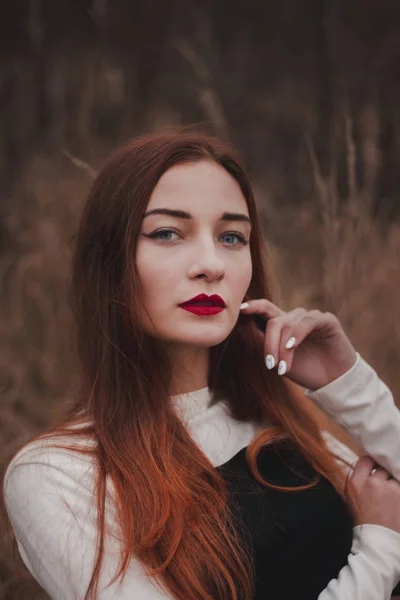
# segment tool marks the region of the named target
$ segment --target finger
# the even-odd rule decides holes
[[[246,314],[258,314],[263,316],[268,319],[279,316],[286,313],[272,302],[268,299],[262,298],[263,299],[248,300],[245,304],[249,305],[241,309],[241,313]]]
[[[288,321],[292,320],[297,317],[302,309],[295,309],[288,313],[284,313],[278,317],[270,318],[268,321],[265,333],[264,345],[265,361],[268,369],[278,366],[278,373],[282,375],[287,371],[287,364],[285,361],[281,361],[280,352],[280,344],[282,336],[282,328],[286,325]]]
[[[279,355],[279,362],[278,373],[282,375],[290,370],[294,357],[294,351],[309,334],[319,325],[320,321],[308,314],[304,317],[304,313],[299,320],[292,324],[285,324],[285,332],[282,333],[280,342]]]
[[[277,317],[269,320],[267,326],[265,334],[264,343],[264,350],[265,362],[268,369],[271,369],[278,366],[279,358],[279,347],[281,334],[281,330],[282,324]]]
[[[288,350],[282,351],[282,345],[283,331],[287,330],[292,331],[294,327],[293,323],[298,319],[302,318],[305,312],[307,312],[305,308],[296,308],[275,318],[269,319],[265,333],[264,349],[265,355],[265,362],[268,369],[277,366],[279,375],[282,375],[288,371],[293,359]]]
[[[372,469],[372,471],[370,477],[381,480],[385,481],[390,479],[392,477],[391,476],[388,471],[387,472],[384,468],[377,466]]]
[[[291,355],[294,360],[293,352],[304,340],[311,332],[319,330],[319,332],[328,331],[332,326],[330,314],[316,310],[306,311],[305,312],[302,317],[295,322],[291,330],[289,326],[282,339],[281,354],[287,362]]]
[[[361,457],[357,462],[355,466],[352,474],[350,480],[353,486],[358,490],[362,488],[366,480],[370,475],[375,465],[374,460],[370,456],[366,455]]]
[[[306,308],[297,308],[276,319],[280,322],[281,326],[279,345],[277,352],[278,373],[282,375],[290,370],[291,368],[294,356],[293,349],[297,344],[297,338],[295,337],[298,325],[307,313]],[[266,346],[268,343],[268,339],[266,336]],[[290,339],[289,348],[287,344]]]
[[[398,492],[400,491],[400,482],[397,480],[393,478],[390,478],[387,483],[387,488],[394,490]]]
[[[322,316],[320,318],[310,315],[310,313],[304,309],[299,309],[304,311],[299,317],[292,322],[288,322],[285,326],[285,331],[283,332],[280,349],[282,355],[288,355],[287,350],[293,351],[313,330],[326,324],[325,323]]]
[[[280,374],[290,371],[294,356],[293,349],[300,343],[300,339],[299,335],[302,331],[299,327],[305,316],[308,312],[305,308],[299,307],[287,313],[278,319],[282,322],[280,339],[278,353],[278,360],[281,365]]]

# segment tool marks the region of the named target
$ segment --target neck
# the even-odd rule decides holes
[[[176,395],[183,394],[198,390],[207,387],[208,383],[209,361],[209,348],[187,347],[180,349],[174,349],[172,357],[173,361],[173,374],[171,382],[171,386],[170,395]]]

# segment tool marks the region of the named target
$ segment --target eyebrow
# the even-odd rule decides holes
[[[159,214],[188,220],[192,220],[193,216],[189,213],[185,211],[181,210],[176,210],[164,208],[157,208],[149,211],[145,213],[143,219],[153,214]],[[238,213],[224,212],[219,220],[224,221],[236,221],[249,223],[251,226],[251,220],[246,214]]]

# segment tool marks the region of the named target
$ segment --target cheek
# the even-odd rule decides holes
[[[238,295],[241,296],[245,294],[247,290],[250,285],[252,277],[252,265],[251,256],[249,255],[242,261],[233,265],[231,276],[234,281],[234,288]]]
[[[167,268],[164,263],[155,257],[148,255],[139,255],[138,254],[137,268],[141,290],[143,295],[149,304],[157,304],[169,291],[173,290],[175,285],[174,278],[174,272]]]

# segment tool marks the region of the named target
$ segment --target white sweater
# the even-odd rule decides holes
[[[73,452],[51,448],[51,441],[41,440],[30,444],[17,454],[7,469],[4,488],[6,505],[22,559],[33,576],[54,600],[83,600],[92,573],[96,538],[96,505],[94,495],[92,459]],[[390,390],[358,353],[355,365],[344,375],[317,391],[306,391],[306,395],[348,431],[372,457],[400,481],[400,412],[395,405]],[[382,526],[364,525],[355,527],[352,550],[347,565],[319,596],[317,600],[389,600],[393,589],[400,580],[400,534]],[[181,419],[185,421],[194,440],[216,467],[223,464],[248,445],[261,426],[235,421],[229,414],[226,403],[222,401],[209,408],[210,392],[208,387],[170,398]],[[118,581],[106,588],[116,572],[119,559],[119,544],[113,534],[118,534],[112,483],[108,479],[106,506],[106,525],[109,530],[105,540],[105,554],[100,580],[98,600],[165,600],[172,597],[158,589],[151,579],[145,577],[141,565],[132,559],[122,584]],[[324,437],[329,447],[355,464],[357,457],[352,451],[325,431]]]

